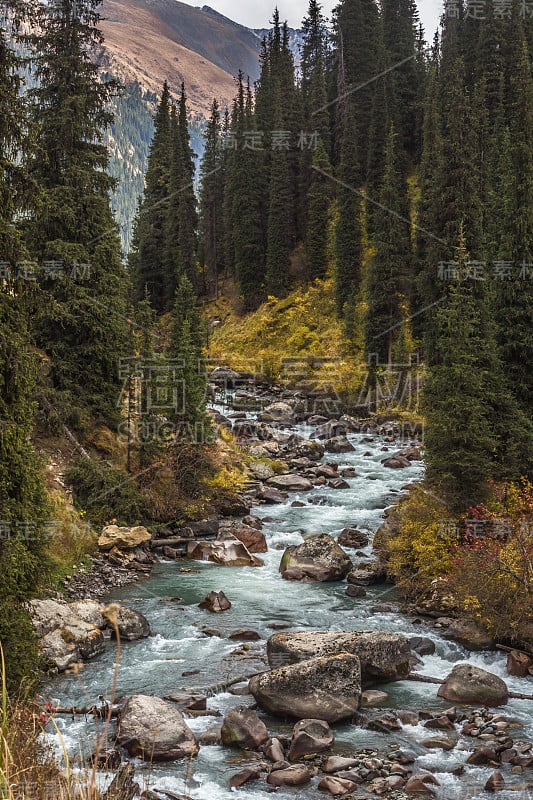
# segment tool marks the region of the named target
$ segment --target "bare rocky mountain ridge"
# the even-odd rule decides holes
[[[240,70],[254,82],[259,74],[259,53],[265,30],[252,30],[232,21],[209,7],[194,7],[175,0],[104,0],[100,10],[104,44],[96,58],[103,71],[118,79],[124,87],[122,96],[115,101],[115,121],[108,139],[111,155],[110,170],[120,183],[112,201],[121,228],[124,250],[129,250],[132,222],[142,188],[149,147],[153,131],[152,119],[163,82],[167,80],[173,97],[179,96],[181,81],[185,82],[191,116],[191,142],[199,160],[202,154],[202,130],[215,96],[221,108],[230,108],[235,94],[235,77]],[[290,41],[298,64],[299,58],[300,32],[290,30]]]
[[[104,0],[101,12],[103,19],[101,25],[105,38],[104,50],[100,55],[100,64],[126,84],[136,82],[148,92],[159,93],[163,80],[167,79],[173,94],[177,94],[182,80],[186,83],[191,112],[206,116],[215,95],[222,107],[231,104],[235,91],[234,78],[240,69],[254,82],[259,74],[258,54],[264,30],[254,31],[230,20],[207,6],[199,9],[174,0]],[[297,50],[299,40],[298,32],[291,32],[291,40]]]

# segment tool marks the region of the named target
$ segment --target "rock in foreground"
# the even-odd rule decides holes
[[[142,695],[134,695],[126,700],[118,715],[117,742],[125,748],[131,756],[139,757],[146,761],[165,761],[186,758],[196,754],[199,749],[193,734],[185,722],[181,713],[174,707],[160,698]]]
[[[298,719],[319,719],[330,723],[352,717],[358,710],[361,691],[361,675],[359,658],[349,653],[342,653],[337,655],[314,658],[253,677],[250,681],[250,690],[258,703],[264,710],[276,715],[292,717]]]

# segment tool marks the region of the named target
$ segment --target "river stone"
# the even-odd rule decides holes
[[[227,746],[238,747],[249,750],[254,750],[269,741],[270,737],[267,729],[264,723],[259,718],[255,712],[248,708],[240,708],[230,711],[225,717],[222,725],[221,734],[223,744]]]
[[[490,776],[485,785],[485,791],[494,792],[499,791],[503,789],[505,785],[505,781],[503,776],[501,772],[497,770]]]
[[[399,680],[405,678],[410,672],[409,660],[411,651],[408,638],[400,634],[383,631],[350,631],[346,632],[336,631],[304,631],[300,632],[277,633],[269,637],[267,644],[267,655],[270,666],[274,668],[284,664],[293,664],[317,657],[334,655],[344,651],[358,656],[361,664],[362,679],[365,684],[377,680]]]
[[[189,542],[187,548],[187,557],[193,560],[208,561],[223,566],[233,567],[248,566],[254,567],[263,565],[263,561],[249,552],[245,545],[236,539],[231,541],[199,542]]]
[[[419,636],[409,637],[409,642],[412,650],[419,655],[431,655],[435,653],[436,646],[433,640],[427,637]]]
[[[268,406],[258,415],[258,419],[263,422],[290,423],[294,421],[295,415],[293,407],[288,403],[281,401],[276,401]]]
[[[355,448],[351,442],[344,436],[337,436],[324,441],[324,448],[326,452],[339,454],[342,453],[346,453],[355,451]]]
[[[115,547],[120,550],[133,550],[142,545],[151,541],[152,536],[144,526],[129,527],[119,527],[116,525],[111,525],[104,528],[98,540],[98,546],[101,551],[108,551]]]
[[[327,773],[334,773],[350,769],[359,765],[359,760],[355,758],[350,758],[338,756],[329,756],[322,767],[322,770]]]
[[[454,703],[461,703],[486,706],[497,706],[506,704],[509,696],[508,688],[504,681],[497,676],[471,664],[458,664],[452,670],[438,690],[438,696]]]
[[[74,614],[85,622],[98,628],[103,628],[107,626],[107,621],[103,615],[103,606],[95,600],[87,599],[74,602],[68,604],[68,607]]]
[[[219,613],[231,609],[231,603],[223,591],[211,591],[198,606],[205,610],[207,610],[213,613]],[[220,635],[218,632],[216,635]]]
[[[311,775],[308,769],[303,765],[292,765],[284,769],[272,771],[267,778],[267,783],[275,787],[294,786],[300,786],[309,783],[311,779]]]
[[[280,573],[284,579],[299,579],[294,577],[295,573],[289,572],[295,568],[304,576],[300,579],[311,582],[317,581],[322,582],[343,580],[353,566],[351,560],[333,538],[327,534],[310,536],[300,545],[289,546],[285,551],[280,564]]]
[[[436,796],[436,792],[431,787],[431,785],[439,785],[438,781],[430,774],[422,773],[424,774],[417,774],[410,777],[404,787],[405,792],[409,794],[419,794],[433,797]]]
[[[369,543],[369,539],[368,535],[354,528],[345,528],[339,536],[337,541],[340,546],[356,549],[367,546]]]
[[[194,736],[179,710],[160,698],[142,695],[135,695],[128,698],[119,710],[117,732],[117,742],[126,749],[130,755],[148,761],[166,761],[190,757],[196,754],[199,749]]]
[[[231,525],[222,529],[217,537],[217,541],[224,541],[229,542],[237,540],[241,542],[247,549],[251,553],[265,553],[268,549],[265,535],[255,527],[250,526],[240,523],[232,523]]]
[[[281,491],[273,488],[265,488],[264,490],[258,493],[258,498],[262,500],[265,504],[269,505],[280,504],[284,503],[288,497],[287,493]]]
[[[280,762],[285,760],[285,754],[283,746],[281,742],[278,738],[274,737],[265,745],[264,752],[267,757],[274,763]]]
[[[369,689],[362,692],[361,699],[361,708],[368,708],[382,705],[388,701],[389,695],[385,692],[378,690]]]
[[[334,744],[334,734],[327,722],[317,719],[303,719],[296,723],[293,729],[293,735],[288,755],[289,761],[296,761],[308,755],[315,755],[328,749]]]
[[[318,785],[318,788],[323,791],[327,791],[334,796],[342,796],[352,791],[357,787],[357,783],[340,777],[327,775],[323,777]]]
[[[250,466],[250,470],[253,476],[257,479],[261,481],[266,481],[271,478],[275,475],[275,471],[269,464],[258,461],[254,461]]]
[[[346,588],[345,593],[348,597],[357,598],[364,598],[367,594],[366,590],[361,586],[354,585],[349,583]]]
[[[458,735],[450,733],[426,738],[421,741],[421,744],[428,749],[441,749],[447,751],[454,749],[458,740]]]
[[[134,641],[139,639],[148,637],[151,632],[149,623],[145,616],[134,610],[126,607],[113,605],[108,608],[103,610],[104,617],[109,621],[112,634],[116,635],[115,627],[113,623],[115,620],[120,637],[128,641]]]
[[[494,649],[495,645],[494,639],[488,634],[486,630],[475,621],[466,619],[453,621],[443,633],[444,638],[456,641],[471,651]]]
[[[506,667],[508,674],[513,676],[524,677],[529,674],[529,670],[533,665],[533,658],[532,658],[526,654],[516,650],[513,650],[508,653]]]
[[[56,667],[59,672],[63,672],[73,663],[77,662],[80,658],[78,650],[74,643],[65,641],[59,628],[46,634],[39,642],[39,649],[43,657],[49,662]]]
[[[399,469],[409,467],[411,463],[408,459],[402,456],[397,455],[382,460],[381,464],[385,467],[393,469]]]
[[[239,788],[249,782],[260,778],[261,770],[257,767],[249,767],[232,776],[229,781],[229,785],[230,789],[234,789]]]
[[[37,637],[41,637],[57,629],[70,625],[79,623],[81,619],[70,606],[64,603],[49,599],[38,599],[29,601],[28,606],[34,630]]]
[[[310,491],[313,487],[312,483],[305,477],[295,474],[289,474],[274,476],[268,479],[267,484],[276,489],[284,491]]]
[[[250,690],[259,705],[272,714],[300,719],[320,719],[330,723],[352,717],[358,710],[361,688],[361,679],[360,664],[358,657],[348,653],[341,653],[324,657],[314,658],[255,676],[250,681]]]

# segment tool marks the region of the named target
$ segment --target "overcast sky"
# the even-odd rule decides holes
[[[197,6],[208,5],[233,20],[249,27],[258,28],[267,27],[276,3],[276,0],[207,0],[203,3],[193,0],[183,0],[190,5]],[[425,28],[427,41],[431,42],[433,34],[437,27],[443,4],[442,0],[418,0],[418,6],[421,20]],[[286,19],[291,27],[298,28],[307,11],[308,5],[308,0],[277,0],[282,20]],[[338,0],[321,0],[325,14],[329,15],[332,9],[338,4]]]

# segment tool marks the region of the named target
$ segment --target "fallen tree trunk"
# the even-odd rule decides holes
[[[110,713],[109,706],[94,706],[74,707],[66,707],[60,706],[42,709],[42,713],[52,715],[56,714],[73,716],[80,715],[84,716],[91,715],[97,718],[104,719],[110,714],[111,718],[115,718],[118,714],[118,706],[113,707]]]
[[[232,686],[242,682],[250,680],[251,678],[264,673],[252,673],[254,674],[241,676],[214,685],[206,688],[198,688],[196,691],[203,694],[215,694],[221,692],[226,689]]]

